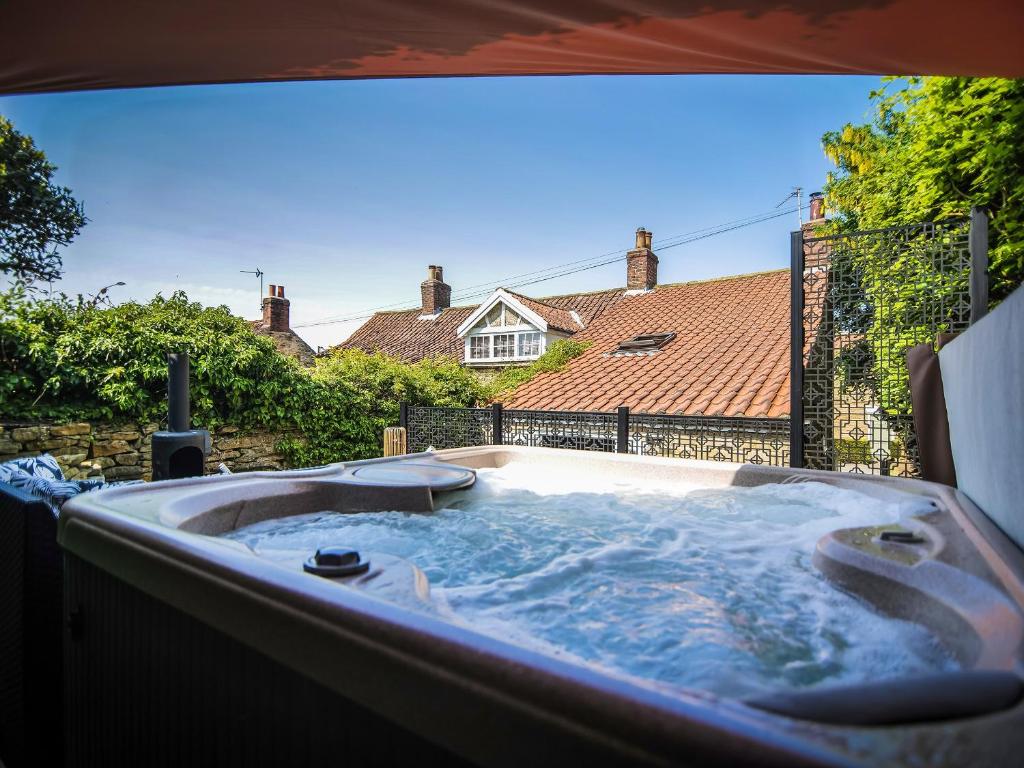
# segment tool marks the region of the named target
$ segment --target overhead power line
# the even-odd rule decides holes
[[[628,257],[619,249],[599,255],[561,264],[467,287],[452,296],[452,301],[464,301],[489,295],[496,287],[519,288],[578,273],[622,261]],[[659,252],[786,216],[798,211],[797,207],[787,210],[758,214],[713,227],[707,227],[687,233],[654,240]],[[380,311],[416,309],[416,305],[406,301],[369,309],[350,315],[331,316],[306,323],[293,325],[294,328],[305,328],[344,323],[367,319]]]
[[[622,253],[621,246],[606,253],[527,272],[461,288],[451,296],[453,301],[463,301],[479,296],[479,289],[486,288],[489,294],[496,286],[505,285],[514,280],[541,275],[569,267],[597,261]],[[702,228],[685,233],[655,239],[652,244],[662,250],[673,247],[673,243],[681,238],[686,238],[724,227],[746,223],[758,223],[764,216],[772,216],[779,211],[777,206],[774,210],[723,223]],[[374,312],[410,308],[408,300],[361,310],[356,313],[343,313],[324,317],[310,323],[294,326],[299,327],[346,322],[371,316]]]

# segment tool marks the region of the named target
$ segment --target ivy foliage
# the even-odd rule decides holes
[[[62,263],[59,249],[69,244],[86,222],[81,205],[73,198],[70,190],[53,183],[52,178],[56,168],[35,145],[32,139],[16,131],[9,121],[0,116],[0,271],[20,283],[30,284],[35,281],[51,281],[60,278]]]
[[[565,367],[569,362],[583,354],[591,346],[592,342],[569,339],[561,339],[551,344],[542,356],[527,366],[504,368],[491,384],[490,400],[498,400],[529,381],[541,373],[558,371]]]
[[[145,304],[130,302],[111,307],[62,296],[52,300],[36,299],[18,288],[0,294],[0,417],[22,420],[126,420],[162,423],[166,417],[166,353],[186,352],[190,355],[193,423],[209,428],[229,424],[245,428],[264,428],[295,431],[280,447],[293,466],[380,456],[383,427],[397,423],[400,399],[419,405],[470,406],[487,397],[487,390],[455,360],[434,360],[408,365],[382,355],[347,350],[319,359],[310,370],[278,352],[270,339],[254,333],[247,322],[232,315],[226,307],[206,308],[179,292],[166,299],[160,296]]]
[[[888,78],[883,88],[872,93],[873,119],[865,125],[847,125],[822,137],[825,154],[837,165],[824,187],[826,207],[833,215],[826,228],[829,234],[969,216],[972,206],[986,206],[989,216],[991,297],[995,302],[1007,295],[1024,280],[1024,81],[993,78]],[[838,292],[862,297],[836,309],[838,322],[863,335],[861,381],[873,388],[883,408],[892,412],[908,410],[907,374],[903,360],[905,347],[920,341],[929,322],[928,307],[950,306],[952,294],[966,290],[967,274],[937,271],[930,256],[928,243],[922,240],[891,249],[858,249],[838,255],[852,263],[835,264],[835,272],[857,283]]]

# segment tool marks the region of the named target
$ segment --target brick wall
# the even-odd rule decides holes
[[[138,425],[133,423],[111,424],[81,422],[69,424],[32,424],[0,423],[0,461],[47,452],[55,456],[67,476],[73,479],[102,476],[109,480],[151,479],[151,436],[159,427],[155,424]],[[215,472],[219,463],[223,462],[234,471],[270,470],[286,468],[284,457],[275,451],[275,446],[286,434],[261,431],[243,431],[235,427],[226,426],[213,431],[213,450],[207,458],[207,472]]]

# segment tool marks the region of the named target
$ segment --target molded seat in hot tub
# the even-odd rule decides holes
[[[471,486],[475,482],[476,474],[472,469],[433,462],[402,462],[373,464],[358,467],[344,474],[339,481],[346,484],[379,487],[411,486],[428,488],[433,492],[455,490]]]

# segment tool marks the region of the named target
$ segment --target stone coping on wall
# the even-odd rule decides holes
[[[153,434],[161,427],[157,424],[80,422],[60,424],[40,423],[0,422],[0,462],[14,458],[49,453],[55,457],[69,479],[102,477],[109,481],[151,479],[152,469],[151,439]],[[207,472],[215,472],[221,462],[233,471],[276,470],[287,468],[286,460],[275,448],[286,433],[260,430],[245,430],[232,426],[223,426],[212,431],[212,450],[206,461]]]

